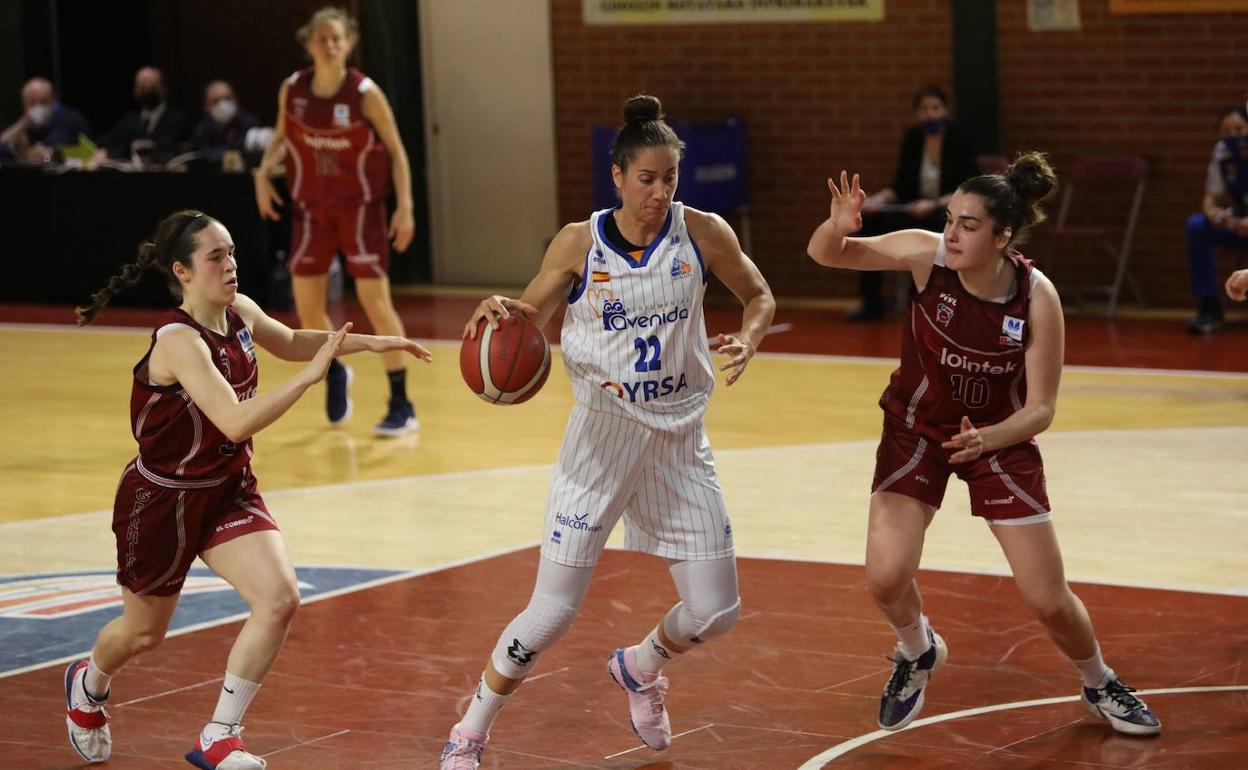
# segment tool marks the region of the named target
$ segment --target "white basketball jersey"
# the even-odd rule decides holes
[[[698,421],[704,413],[715,382],[703,315],[703,300],[708,276],[700,252],[685,228],[683,204],[674,201],[662,230],[637,261],[607,239],[603,219],[612,215],[613,208],[595,212],[589,220],[594,242],[586,255],[584,279],[570,296],[561,336],[562,353],[578,402],[596,411],[622,412],[654,428],[678,431]]]

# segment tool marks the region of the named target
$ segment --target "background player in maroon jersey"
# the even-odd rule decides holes
[[[858,176],[827,182],[832,195],[829,217],[812,234],[807,253],[821,265],[855,269],[910,271],[916,287],[909,307],[901,361],[880,401],[885,417],[871,497],[866,562],[868,589],[898,635],[893,672],[880,703],[879,725],[886,729],[901,729],[919,715],[928,680],[948,657],[944,640],[929,627],[915,580],[926,530],[941,502],[951,472],[968,483],[973,514],[986,519],[1004,551],[1025,602],[1082,675],[1084,706],[1125,734],[1155,734],[1161,730],[1159,720],[1104,663],[1087,610],[1067,584],[1047,498],[1041,457],[1033,439],[1053,421],[1063,360],[1064,320],[1055,286],[1014,249],[1027,229],[1044,218],[1038,204],[1056,187],[1056,177],[1043,154],[1020,155],[1003,175],[982,175],[963,183],[950,201],[944,234],[909,229],[873,238],[847,238],[861,227],[862,192]]]
[[[67,726],[72,747],[88,762],[103,762],[111,755],[111,738],[104,709],[112,676],[134,655],[156,648],[166,633],[188,570],[196,555],[236,589],[252,610],[229,655],[222,691],[214,712],[186,759],[206,770],[244,770],[263,767],[265,763],[247,752],[240,737],[242,716],[282,646],[299,602],[297,582],[283,538],[261,497],[250,469],[251,437],[285,413],[307,389],[320,381],[335,356],[359,351],[408,353],[429,361],[427,350],[406,338],[348,334],[350,323],[335,332],[294,331],[266,315],[255,302],[238,292],[234,244],[222,224],[200,212],[180,210],[163,220],[136,259],[94,296],[91,306],[80,309],[79,324],[90,323],[117,290],[136,281],[147,268],[161,271],[182,303],[162,316],[153,332],[150,350],[134,368],[130,420],[140,453],[124,471],[115,497],[114,520],[124,611],[100,631],[90,659],[73,662],[66,671]],[[309,362],[298,374],[268,392],[257,394],[258,373],[253,340],[280,358]]]
[[[396,250],[404,251],[412,241],[414,226],[410,165],[387,98],[372,80],[346,63],[359,38],[356,21],[333,7],[320,9],[297,34],[314,64],[291,75],[280,87],[276,132],[255,175],[256,198],[261,215],[276,220],[282,201],[269,179],[273,168],[285,157],[287,185],[294,204],[290,265],[296,308],[302,328],[333,329],[327,310],[328,273],[336,252],[343,254],[346,269],[355,279],[357,297],[376,333],[402,336],[405,330],[392,302],[388,275],[390,238]],[[398,436],[418,428],[414,407],[407,397],[404,360],[398,351],[382,355],[391,390],[387,413],[373,431],[380,436]],[[331,424],[340,424],[351,415],[350,369],[335,360],[327,373],[327,415]],[[393,185],[397,206],[387,225],[385,199]]]

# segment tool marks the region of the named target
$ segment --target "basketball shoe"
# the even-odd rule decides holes
[[[70,744],[83,759],[90,763],[101,763],[107,761],[111,754],[111,733],[108,725],[109,717],[104,707],[108,694],[98,701],[89,695],[85,688],[85,677],[88,666],[88,660],[78,660],[68,666],[65,673],[65,688],[67,708],[66,724]]]
[[[1132,735],[1153,735],[1161,732],[1161,723],[1145,703],[1133,694],[1136,690],[1122,683],[1116,675],[1112,675],[1103,687],[1095,688],[1083,687],[1082,699],[1086,709],[1093,715],[1108,721],[1115,731]]]
[[[668,686],[668,679],[661,674],[648,674],[636,673],[635,654],[632,648],[614,650],[607,663],[607,669],[613,681],[628,694],[630,713],[630,723],[634,731],[646,746],[657,751],[669,748],[671,741],[671,729],[669,717],[665,707],[665,698]]]
[[[396,438],[419,429],[419,422],[416,418],[413,404],[409,401],[396,402],[392,400],[389,404],[388,411],[381,421],[374,427],[374,435],[379,437]]]
[[[479,765],[481,756],[488,740],[488,735],[464,728],[457,723],[452,729],[441,755],[439,770],[476,770]]]
[[[191,764],[203,770],[260,770],[268,765],[265,760],[248,752],[241,738],[242,726],[237,724],[220,726],[226,728],[225,732],[216,731],[213,737],[206,736],[203,730],[198,738],[194,749],[185,755],[186,760]],[[205,730],[215,725],[220,723],[209,723]]]
[[[334,426],[342,424],[351,416],[353,409],[352,401],[350,397],[350,390],[353,379],[353,370],[336,359],[331,362],[326,375],[326,413],[330,424]]]
[[[929,648],[915,660],[906,658],[899,643],[895,649],[893,657],[894,668],[893,673],[885,687],[881,700],[878,721],[880,727],[887,730],[901,730],[918,716],[924,703],[927,683],[945,662],[948,654],[947,646],[942,637],[929,628]]]

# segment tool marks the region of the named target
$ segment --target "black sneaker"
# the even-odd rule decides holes
[[[1188,333],[1195,335],[1206,335],[1218,330],[1224,321],[1224,313],[1219,303],[1215,300],[1202,300],[1195,316],[1188,323]]]
[[[899,643],[893,654],[894,671],[884,690],[880,705],[878,725],[885,730],[899,730],[905,727],[917,717],[924,703],[927,682],[946,661],[948,654],[947,646],[943,638],[928,627],[930,644],[928,650],[914,660],[906,659]]]
[[[353,376],[353,372],[351,368],[336,360],[331,363],[326,376],[326,412],[330,425],[337,426],[346,422],[352,414],[353,408],[350,392]]]
[[[379,437],[396,438],[419,429],[419,422],[416,417],[414,407],[409,400],[398,403],[391,401],[386,414],[374,429],[374,435]]]
[[[1108,721],[1115,731],[1132,735],[1155,735],[1161,732],[1161,723],[1145,703],[1133,694],[1137,691],[1123,683],[1114,675],[1103,687],[1097,688],[1084,687],[1082,691],[1082,699],[1086,709],[1093,715]]]

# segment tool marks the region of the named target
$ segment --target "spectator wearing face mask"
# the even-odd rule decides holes
[[[52,160],[54,150],[61,146],[77,144],[81,135],[91,136],[92,132],[89,124],[79,111],[58,102],[52,83],[43,77],[34,77],[24,85],[21,95],[24,112],[20,118],[0,135],[0,158],[14,159],[31,163],[46,163]]]
[[[179,142],[184,141],[186,126],[184,115],[167,104],[162,72],[156,67],[146,66],[136,71],[133,95],[139,109],[125,113],[102,142],[110,158],[128,160],[137,156],[143,160],[163,160],[177,153]]]
[[[864,219],[860,234],[864,236],[881,235],[905,229],[922,229],[937,232],[943,231],[946,217],[945,206],[960,184],[979,174],[976,150],[969,136],[951,122],[947,94],[938,86],[926,86],[916,93],[913,100],[915,122],[905,131],[900,145],[896,172],[891,185],[877,190],[866,198],[861,208]],[[888,308],[883,297],[882,272],[865,270],[859,274],[861,305],[848,316],[851,321],[873,320],[884,316]]]
[[[239,110],[237,100],[230,84],[222,80],[216,80],[206,86],[204,94],[204,117],[196,126],[192,132],[190,141],[192,150],[199,152],[202,159],[216,166],[220,165],[224,153],[229,150],[243,151],[246,133],[258,125],[257,119],[249,113]]]
[[[1197,305],[1195,316],[1188,323],[1188,333],[1199,335],[1211,333],[1222,325],[1224,316],[1216,273],[1218,247],[1248,252],[1248,113],[1242,105],[1233,105],[1222,112],[1219,121],[1219,136],[1207,168],[1205,190],[1201,212],[1190,216],[1185,224],[1191,288]],[[1231,283],[1227,283],[1227,292],[1231,293]]]

